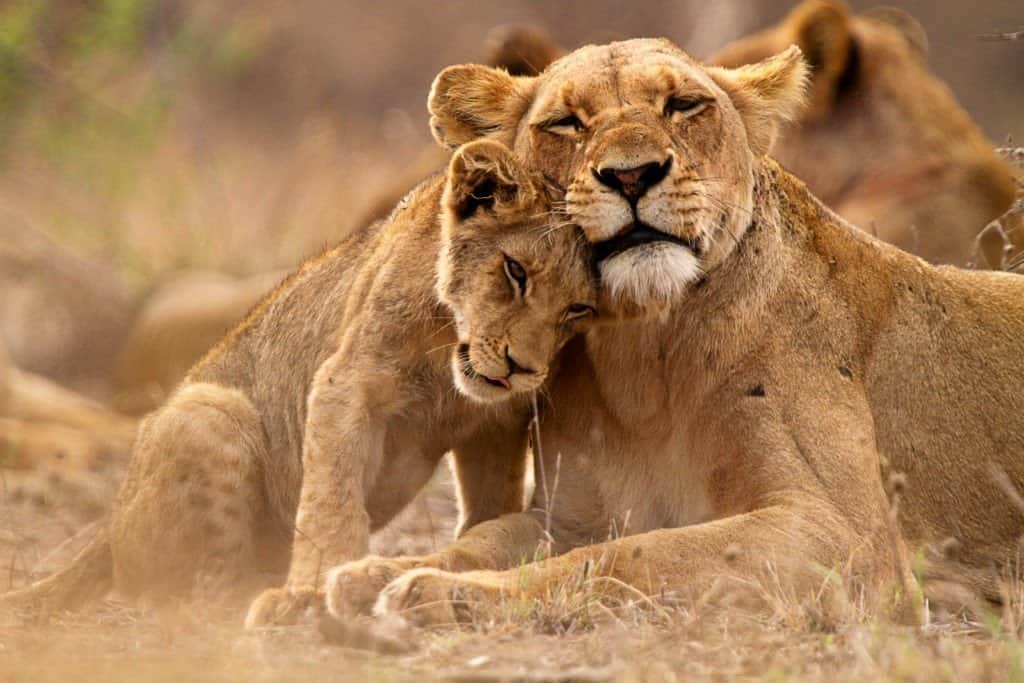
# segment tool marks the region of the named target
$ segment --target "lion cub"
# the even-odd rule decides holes
[[[203,594],[222,595],[288,579],[284,590],[268,590],[254,604],[246,621],[249,626],[290,620],[315,598],[327,568],[367,555],[370,532],[391,520],[427,482],[445,452],[453,451],[459,489],[460,529],[523,507],[530,395],[544,383],[558,350],[595,314],[596,282],[583,238],[552,211],[553,192],[540,177],[528,174],[505,147],[495,142],[475,142],[457,151],[447,173],[423,182],[389,217],[300,268],[196,366],[170,400],[141,425],[125,481],[109,522],[66,570],[3,599],[6,604],[31,604],[49,609],[70,608],[113,587],[129,597],[158,601],[203,589]]]

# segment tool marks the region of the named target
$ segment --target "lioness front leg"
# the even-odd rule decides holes
[[[246,620],[246,628],[294,623],[309,609],[320,612],[323,607],[322,587],[327,569],[348,560],[362,557],[368,553],[371,521],[368,513],[364,487],[368,464],[383,455],[385,433],[384,416],[370,414],[362,388],[345,381],[345,365],[333,357],[318,371],[309,400],[309,409],[303,443],[303,479],[296,517],[291,563],[285,587],[266,590],[251,604]]]
[[[456,573],[422,568],[404,574],[383,589],[374,611],[379,615],[397,614],[415,625],[430,626],[470,621],[493,614],[504,599],[541,599],[576,586],[605,601],[647,601],[650,596],[674,595],[691,601],[729,596],[762,599],[766,592],[781,591],[784,596],[820,594],[838,579],[830,571],[842,571],[864,542],[834,511],[829,503],[811,504],[805,501],[797,505],[782,504],[695,526],[658,530],[575,549],[565,554],[512,570]],[[878,595],[882,582],[894,580],[893,565],[879,565],[869,561],[875,549],[861,548],[868,561],[861,566],[860,579],[870,599]]]
[[[337,618],[370,613],[382,589],[401,574],[412,569],[429,567],[452,571],[466,571],[476,569],[504,569],[535,557],[536,550],[545,538],[542,526],[533,516],[522,512],[524,505],[525,469],[528,462],[526,420],[521,423],[487,426],[452,450],[458,490],[460,517],[456,541],[451,545],[430,555],[397,557],[368,557],[333,568],[327,575],[326,588],[328,610]]]

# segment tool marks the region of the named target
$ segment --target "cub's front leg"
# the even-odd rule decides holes
[[[404,573],[417,568],[434,568],[449,571],[465,571],[475,569],[502,569],[515,566],[524,559],[533,559],[545,536],[542,524],[532,515],[525,513],[525,470],[528,462],[527,439],[527,417],[483,426],[453,449],[460,513],[458,539],[451,545],[430,555],[387,558],[368,557],[330,569],[326,581],[327,605],[331,614],[340,619],[370,613],[382,589]]]
[[[309,398],[309,408],[303,442],[303,478],[296,518],[290,569],[285,587],[266,590],[251,604],[246,620],[246,628],[294,623],[310,609],[321,611],[323,606],[322,587],[327,569],[343,562],[365,556],[369,549],[370,523],[365,494],[372,486],[366,481],[374,463],[383,456],[386,422],[382,414],[371,414],[372,403],[364,381],[352,381],[356,373],[338,353],[322,365],[316,376]],[[376,390],[388,379],[374,376]]]

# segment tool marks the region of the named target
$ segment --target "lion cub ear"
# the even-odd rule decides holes
[[[434,79],[428,99],[431,129],[436,140],[442,145],[451,149],[480,138],[488,137],[511,145],[520,120],[531,103],[535,87],[535,79],[530,77],[513,77],[503,70],[479,65],[468,64],[447,67]]]
[[[467,143],[456,151],[449,165],[446,184],[442,202],[446,214],[457,222],[463,222],[480,211],[497,212],[515,210],[531,201],[534,196],[534,189],[527,172],[508,148],[500,143],[488,140]]]
[[[794,45],[783,52],[757,63],[733,69],[717,67],[707,67],[709,73],[719,86],[728,94],[743,120],[750,148],[757,157],[769,153],[782,123],[793,119],[799,114],[805,104],[805,92],[808,70],[799,48]]]

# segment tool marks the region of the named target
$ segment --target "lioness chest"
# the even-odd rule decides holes
[[[607,534],[624,535],[705,522],[715,517],[709,492],[710,472],[702,465],[696,437],[686,419],[665,419],[683,413],[677,404],[680,397],[669,380],[675,371],[670,359],[641,352],[625,363],[582,352],[571,348],[570,362],[551,387],[550,406],[545,418],[542,442],[544,473],[537,472],[553,484],[557,473],[557,490],[551,493],[553,518],[564,528],[572,531],[583,540],[598,540]],[[622,380],[625,376],[651,378],[652,382],[636,383]]]

